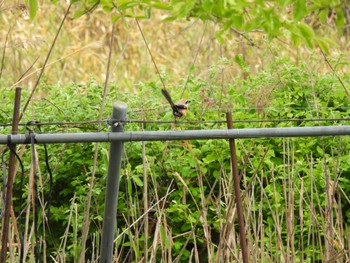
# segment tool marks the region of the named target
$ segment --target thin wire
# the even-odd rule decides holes
[[[220,111],[224,113],[228,111],[232,111],[236,112],[243,111],[262,110],[266,111],[273,110],[279,111],[280,110],[307,110],[308,112],[312,111],[316,111],[316,109],[315,109],[308,107],[283,107],[285,108],[272,107],[260,108],[262,107],[231,108],[209,107],[205,109],[207,110],[205,111]],[[131,113],[138,114],[136,113],[149,112],[164,112],[168,111],[167,109],[163,110],[159,110],[159,108],[149,108],[147,109],[137,109],[129,111],[128,110],[129,115]],[[336,108],[334,107],[320,107],[318,110],[322,109],[326,110],[333,109],[346,110],[350,109],[350,107],[342,106]],[[98,123],[100,121],[96,120],[92,120],[90,121],[83,121],[83,123],[90,124]],[[79,124],[82,122],[65,122],[68,124],[75,123]],[[0,109],[4,114],[8,115],[5,111]],[[0,126],[9,126],[6,124],[0,124]],[[26,126],[23,123],[22,126]],[[167,106],[162,105],[165,107]]]
[[[257,108],[207,108],[207,111],[223,111],[221,112],[233,111],[237,112],[238,111],[263,110],[277,110],[275,111],[282,110],[290,109],[299,110],[309,110],[307,111],[315,110],[308,107],[282,108],[277,108],[273,107],[265,108],[264,109],[256,107]],[[33,125],[52,126],[56,125],[63,126],[67,125],[68,126],[81,125],[98,124],[102,122],[108,122],[110,119],[105,119],[101,120],[93,120],[77,122],[68,122],[64,121],[58,122],[42,122],[39,124],[30,124]],[[282,119],[262,120],[258,120],[255,119],[251,120],[235,120],[235,122],[276,122],[297,121],[303,121],[300,119]],[[344,120],[345,121],[349,120],[349,118],[334,118],[328,119],[315,119],[315,121],[319,120],[324,121],[330,120],[331,121],[340,121]],[[205,123],[222,122],[219,120],[210,120],[206,121],[196,121],[196,123]],[[0,127],[9,127],[13,124],[4,123],[0,123]],[[131,113],[137,114],[142,112],[142,110],[138,110],[129,111],[129,115]],[[150,108],[152,109],[143,110],[143,112],[155,112],[156,108]],[[349,107],[342,106],[337,108],[337,109],[346,110],[350,109]],[[158,123],[158,121],[154,121],[144,121],[144,123]],[[334,107],[322,107],[321,109],[335,109]],[[22,123],[18,126],[25,126],[28,124]],[[160,111],[157,107],[158,112],[167,112],[167,110]],[[140,121],[131,120],[131,122],[138,122]],[[174,123],[173,121],[164,123]],[[192,121],[188,123],[194,123]],[[303,120],[304,121],[308,120]]]
[[[329,121],[350,121],[350,118],[321,118],[319,119],[275,119],[267,120],[269,119],[260,120],[254,119],[256,120],[234,120],[234,123],[265,123],[272,122],[270,123],[291,122],[316,122],[320,121],[324,122]],[[206,121],[176,121],[176,123],[189,124],[202,124],[221,123],[226,123],[226,121],[224,120],[208,120]],[[172,124],[175,122],[173,121],[153,121],[133,120],[126,120],[125,123],[134,123],[165,124]]]
[[[94,120],[90,121],[72,122],[64,122],[66,121],[60,122],[45,122],[26,124],[28,123],[20,123],[19,126],[64,126],[85,125],[102,123],[107,121],[107,119],[103,119],[105,120]],[[7,127],[13,125],[11,124],[0,124],[0,127]]]
[[[47,211],[48,224],[50,224],[51,218],[51,207],[53,183],[53,177],[49,162],[49,160],[47,146],[48,145],[44,144],[44,148],[45,160],[46,168],[49,175],[49,192],[48,196]]]
[[[350,117],[348,118],[320,118],[314,119],[316,118],[308,119],[255,119],[247,120],[237,119],[233,121],[236,123],[268,123],[297,122],[317,122],[322,121],[320,122],[335,121],[350,121]],[[113,120],[109,119],[104,119],[102,120],[97,120],[77,122],[48,122],[34,123],[29,125],[36,126],[70,126],[72,127],[80,125],[81,126],[94,124],[105,123],[109,125],[113,124]],[[128,119],[124,121],[118,121],[128,124],[136,123],[153,124],[173,124],[175,121],[145,120],[132,119]],[[181,121],[176,121],[176,123],[189,124],[202,124],[223,123],[227,122],[224,120],[212,120],[196,121],[185,120]],[[6,127],[11,126],[11,124],[0,124],[0,127]],[[20,123],[19,126],[30,126],[23,123]]]

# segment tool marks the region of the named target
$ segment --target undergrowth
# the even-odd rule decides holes
[[[228,142],[224,140],[195,140],[191,141],[148,142],[143,145],[139,142],[125,143],[118,208],[116,237],[115,260],[119,262],[139,262],[145,259],[155,262],[241,262],[240,248],[233,189]],[[236,140],[247,238],[251,262],[322,262],[327,258],[339,262],[350,261],[349,234],[350,208],[349,204],[350,150],[349,137],[254,139]],[[233,111],[234,128],[287,127],[346,125],[350,110],[349,100],[335,75],[319,73],[303,63],[297,65],[286,58],[279,58],[255,76],[218,81],[223,66],[230,67],[237,62],[222,60],[212,67],[208,79],[189,78],[185,95],[191,100],[189,116],[174,123],[159,123],[174,120],[171,111],[160,91],[161,82],[140,83],[134,86],[136,93],[120,93],[118,84],[111,84],[104,114],[105,119],[109,118],[114,101],[127,102],[129,122],[125,124],[126,131],[152,131],[226,128],[224,112]],[[93,167],[94,143],[48,144],[50,162],[54,177],[50,219],[48,222],[45,207],[48,201],[48,182],[42,145],[36,145],[41,209],[38,245],[47,261],[64,262],[78,262],[80,254],[85,202]],[[107,123],[100,129],[93,123],[80,123],[98,119],[103,86],[92,80],[86,85],[72,84],[65,86],[42,85],[23,118],[23,123],[34,119],[44,123],[61,122],[54,125],[44,125],[40,128],[46,133],[69,132],[109,131]],[[97,262],[99,255],[99,245],[102,223],[106,173],[109,160],[108,144],[101,143],[99,149],[93,192],[89,231],[85,254],[86,261]],[[34,221],[29,210],[22,221],[12,219],[12,244],[19,243],[19,235],[15,223],[25,232],[26,259],[34,258],[35,240],[31,233]],[[0,111],[0,123],[10,123],[12,116],[13,89],[2,88],[3,107]],[[28,197],[29,179],[33,174],[30,165],[31,155],[29,146],[16,146],[25,167],[24,199]],[[19,170],[16,178],[14,208],[15,216],[26,206],[19,202]],[[183,84],[167,87],[175,99],[179,99]],[[18,246],[13,246],[10,251],[12,259],[18,258]],[[340,78],[348,85],[350,75],[342,74]],[[1,127],[1,134],[10,133],[10,127]],[[23,101],[30,95],[24,89]],[[20,133],[26,133],[25,127],[20,126]],[[132,121],[147,120],[142,124]],[[29,201],[27,209],[33,208]]]

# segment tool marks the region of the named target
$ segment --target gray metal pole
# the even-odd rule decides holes
[[[350,126],[318,126],[316,127],[301,127],[279,128],[250,128],[227,130],[228,129],[218,130],[199,130],[155,131],[133,132],[128,132],[116,133],[112,132],[100,133],[74,133],[52,134],[36,134],[35,136],[36,144],[51,143],[65,143],[94,142],[133,141],[154,141],[177,140],[191,140],[214,139],[228,139],[232,138],[236,139],[253,138],[267,138],[300,137],[334,136],[350,135]],[[0,144],[6,144],[10,143],[17,144],[29,143],[28,139],[28,135],[22,134],[14,135],[8,134],[10,135],[0,135]]]
[[[108,263],[112,262],[114,242],[114,235],[116,228],[116,220],[119,188],[120,176],[121,163],[123,148],[123,141],[113,141],[110,145],[110,152],[109,159],[108,172],[106,186],[105,206],[104,211],[103,225],[101,242],[100,253],[100,263]],[[112,119],[122,121],[126,119],[127,105],[121,102],[118,102],[113,105]],[[112,132],[124,132],[123,123],[116,123],[112,128]]]

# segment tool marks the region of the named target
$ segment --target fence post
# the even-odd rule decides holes
[[[15,174],[15,158],[16,145],[8,142],[10,150],[8,178],[6,188],[6,193],[5,197],[6,199],[5,204],[1,204],[5,207],[4,213],[4,217],[2,227],[2,234],[1,243],[2,241],[1,250],[0,263],[5,263],[7,258],[8,245],[10,247],[8,240],[9,239],[10,217],[10,212],[12,208],[13,186]],[[21,88],[17,86],[16,90],[15,95],[14,109],[12,123],[12,134],[18,134],[18,126],[20,110]],[[23,251],[21,246],[21,259],[23,256],[22,251]],[[23,244],[20,245],[23,246]]]
[[[238,221],[239,228],[240,242],[242,254],[243,263],[248,263],[249,261],[248,257],[248,253],[246,237],[245,225],[243,213],[242,203],[240,189],[240,182],[238,169],[236,152],[235,141],[234,139],[229,139],[230,153],[231,158],[232,172],[234,184],[234,192],[236,201],[236,205]],[[232,117],[232,113],[228,112],[227,111],[226,116],[228,129],[232,129],[233,127]]]
[[[100,252],[100,263],[108,263],[112,262],[114,242],[114,234],[116,230],[116,218],[118,201],[118,197],[120,177],[121,162],[122,156],[123,146],[123,142],[119,141],[110,143],[109,159],[108,172],[106,184],[106,189],[104,213],[102,233]],[[112,117],[113,123],[115,123],[112,127],[112,132],[124,132],[123,124],[117,121],[126,121],[127,104],[120,102],[116,102],[113,106],[113,110]]]

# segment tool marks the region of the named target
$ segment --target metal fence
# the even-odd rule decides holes
[[[112,118],[111,119],[112,132],[86,133],[39,134],[18,134],[0,135],[0,144],[16,145],[17,144],[32,144],[34,139],[35,144],[72,143],[101,142],[110,142],[110,160],[114,160],[113,165],[109,165],[108,170],[104,217],[101,246],[101,257],[100,262],[112,262],[114,236],[116,225],[116,218],[118,198],[119,178],[123,147],[123,142],[142,141],[190,140],[221,139],[237,139],[260,138],[306,137],[335,136],[350,135],[350,126],[329,126],[307,127],[277,128],[260,128],[238,129],[202,130],[160,131],[130,132],[125,132],[123,127],[126,122],[126,117],[127,107],[125,103],[114,103]]]

